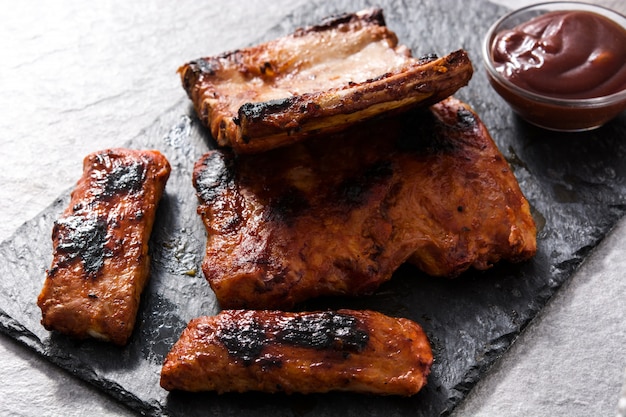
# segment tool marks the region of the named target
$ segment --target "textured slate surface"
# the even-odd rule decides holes
[[[486,123],[498,145],[511,164],[531,204],[540,227],[538,257],[523,265],[500,265],[486,273],[469,273],[454,281],[428,278],[411,267],[402,267],[394,279],[373,296],[355,300],[327,300],[310,306],[370,307],[392,315],[409,317],[422,324],[432,341],[436,359],[427,389],[411,399],[386,398],[339,394],[317,396],[178,394],[169,395],[158,387],[158,373],[164,356],[190,317],[217,312],[214,297],[199,271],[205,233],[195,213],[195,199],[190,181],[192,164],[210,145],[205,131],[198,126],[186,99],[174,105],[156,123],[129,143],[133,147],[155,147],[163,150],[174,167],[159,214],[152,242],[153,261],[152,279],[143,299],[137,329],[129,347],[115,348],[95,342],[75,342],[47,332],[39,325],[40,314],[35,301],[51,258],[50,234],[52,223],[68,201],[67,192],[41,214],[18,230],[12,238],[0,246],[0,270],[6,278],[0,282],[1,330],[145,414],[198,415],[295,415],[437,415],[451,410],[528,323],[626,210],[626,145],[622,142],[626,132],[626,115],[596,132],[572,135],[548,133],[519,121],[489,88],[480,67],[479,43],[487,22],[494,21],[503,11],[492,5],[476,1],[460,2],[431,0],[411,3],[389,1],[376,3],[384,8],[388,25],[397,32],[401,41],[411,47],[416,56],[434,52],[441,54],[462,47],[469,51],[477,71],[471,84],[457,95],[471,104]],[[311,4],[289,15],[281,24],[258,39],[250,39],[246,44],[284,34],[303,24],[310,23],[335,12],[357,10],[369,3],[340,1],[330,5]]]

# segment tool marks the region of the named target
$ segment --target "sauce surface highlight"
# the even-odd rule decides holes
[[[616,23],[607,18],[596,13],[583,11],[557,11],[544,14],[498,34],[492,45],[494,64],[497,71],[516,85],[539,94],[568,99],[575,99],[599,97],[618,92],[626,88],[626,30]]]

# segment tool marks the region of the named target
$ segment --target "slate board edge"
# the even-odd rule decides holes
[[[122,405],[138,412],[143,415],[162,415],[160,404],[148,404],[138,398],[114,382],[105,379],[93,378],[92,373],[82,368],[76,368],[76,361],[66,362],[63,357],[49,355],[45,348],[43,343],[38,338],[22,325],[0,309],[0,332],[1,332],[42,357],[69,374],[95,387],[102,393],[112,398]]]

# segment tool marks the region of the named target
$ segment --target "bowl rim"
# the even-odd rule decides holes
[[[541,10],[548,12],[560,10],[579,10],[596,12],[618,24],[626,30],[626,16],[609,8],[599,5],[576,1],[550,1],[533,4],[513,10],[503,15],[490,26],[483,38],[481,48],[483,63],[489,77],[516,94],[530,100],[547,104],[565,106],[563,107],[591,108],[602,107],[626,100],[626,88],[612,94],[598,97],[578,99],[564,98],[549,96],[527,90],[513,83],[499,73],[493,64],[491,49],[492,43],[502,24],[513,17],[530,11]]]

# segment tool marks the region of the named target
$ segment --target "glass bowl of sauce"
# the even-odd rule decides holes
[[[505,15],[491,27],[485,37],[482,48],[483,59],[490,84],[515,112],[530,123],[547,129],[561,131],[582,131],[597,128],[609,121],[626,109],[626,17],[616,12],[596,5],[574,2],[549,2],[526,7]]]

